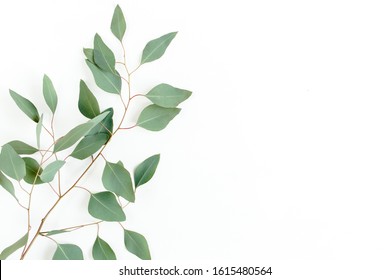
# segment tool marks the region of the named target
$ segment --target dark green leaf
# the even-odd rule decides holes
[[[96,83],[98,87],[107,92],[116,94],[120,94],[121,92],[122,81],[121,78],[118,73],[114,74],[110,72],[104,71],[99,68],[94,64],[86,60],[86,62],[92,73],[94,77]]]
[[[26,168],[25,163],[22,158],[18,155],[12,147],[11,145],[7,144],[2,147],[2,149],[0,155],[0,170],[2,171],[8,176],[19,181],[25,177],[26,173]]]
[[[113,108],[109,108],[105,110],[100,114],[107,114],[105,118],[101,121],[99,125],[95,126],[91,131],[89,131],[87,135],[92,135],[99,134],[104,133],[102,134],[107,134],[108,139],[107,140],[110,138],[113,131],[113,118],[114,112]]]
[[[173,87],[167,84],[160,84],[155,87],[146,94],[146,97],[153,102],[153,103],[162,107],[169,108],[173,108],[177,107],[180,103],[184,101],[190,97],[192,93],[190,91]]]
[[[21,141],[16,140],[8,143],[7,144],[11,146],[15,151],[17,154],[22,155],[24,154],[29,155],[33,154],[39,151],[35,148]]]
[[[4,249],[0,255],[0,260],[4,260],[19,249],[26,245],[26,244],[28,240],[28,234],[27,232],[24,236],[14,243],[8,247]]]
[[[9,91],[11,96],[17,105],[29,118],[38,123],[40,118],[38,113],[37,109],[34,104],[27,99],[23,97],[15,92],[11,90]]]
[[[42,181],[46,182],[47,183],[53,181],[54,178],[57,173],[63,166],[66,162],[62,160],[56,160],[48,165],[43,171],[40,177],[41,177]]]
[[[94,50],[90,48],[84,48],[83,50],[84,54],[89,61],[94,64],[95,63],[94,60]]]
[[[57,248],[52,259],[55,260],[84,260],[82,250],[78,246],[71,244],[57,244]]]
[[[121,222],[126,220],[126,217],[114,194],[110,192],[102,192],[93,194],[92,193],[89,201],[88,210],[91,215],[92,216],[98,219],[106,221],[117,221]]]
[[[122,11],[119,5],[117,5],[114,12],[112,19],[111,26],[111,30],[114,35],[121,41],[122,41],[124,35],[126,30],[126,22]]]
[[[137,122],[137,126],[139,126],[148,130],[155,131],[159,131],[165,128],[174,117],[180,113],[181,109],[175,108],[165,108],[155,105],[150,105],[144,109],[141,113]]]
[[[43,114],[42,114],[36,128],[36,133],[37,145],[39,149],[40,147],[41,131],[42,131],[43,123]]]
[[[36,185],[45,183],[41,180],[40,176],[42,172],[42,169],[39,164],[35,159],[28,157],[23,158],[23,160],[25,162],[26,168],[26,174],[24,178],[24,181],[31,185],[35,184]]]
[[[107,161],[103,172],[102,181],[105,188],[124,198],[130,202],[134,202],[135,200],[134,191],[132,181],[130,174],[123,166],[119,164],[113,163]]]
[[[124,230],[124,240],[126,248],[128,251],[143,260],[151,260],[151,257],[148,244],[144,236],[138,233],[132,231],[126,230]]]
[[[148,182],[153,176],[157,168],[160,159],[160,155],[158,154],[150,157],[137,166],[134,173],[135,185],[136,188]]]
[[[177,33],[178,32],[173,32],[162,36],[149,42],[148,42],[143,51],[141,62],[141,64],[148,63],[146,62],[151,62],[160,58],[165,52],[167,48],[171,42],[175,37]]]
[[[89,157],[95,153],[106,143],[108,139],[107,134],[101,133],[97,134],[84,137],[79,143],[76,147],[75,149],[70,156],[81,160],[85,159]]]
[[[86,117],[91,119],[99,115],[100,114],[100,110],[99,105],[97,100],[86,84],[83,80],[80,80],[80,91],[79,96],[78,107],[81,113]]]
[[[94,61],[97,66],[101,69],[105,71],[110,72],[113,74],[116,74],[115,67],[115,58],[114,54],[110,49],[103,41],[101,37],[97,34],[96,33],[94,40]]]
[[[97,236],[96,240],[93,246],[93,250],[92,252],[94,260],[116,260],[116,256],[115,253],[106,241],[105,241],[98,236]]]
[[[53,114],[55,113],[57,106],[58,99],[57,96],[55,89],[51,80],[47,75],[44,75],[43,82],[43,92],[44,98],[47,104],[51,110]]]
[[[16,199],[18,200],[15,194],[15,190],[13,185],[11,181],[1,172],[0,173],[0,185]]]

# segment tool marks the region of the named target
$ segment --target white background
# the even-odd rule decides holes
[[[0,2],[0,103],[1,143],[19,139],[31,144],[35,143],[35,126],[14,104],[8,93],[11,88],[33,101],[48,121],[50,114],[40,91],[44,72],[52,78],[59,96],[58,114],[56,118],[57,135],[62,135],[77,124],[86,120],[77,110],[79,78],[85,79],[99,98],[101,107],[121,106],[116,96],[105,93],[93,86],[93,79],[83,60],[82,47],[91,47],[95,32],[99,32],[120,59],[120,46],[110,32],[111,17],[116,4],[120,4],[126,17],[128,26],[125,43],[132,68],[136,66],[144,45],[150,40],[172,31],[180,31],[164,56],[158,61],[144,65],[133,77],[134,93],[145,93],[158,83],[164,82],[193,91],[193,96],[182,105],[183,111],[164,131],[157,133],[136,129],[118,136],[105,154],[110,161],[122,160],[129,170],[148,156],[161,152],[161,163],[153,180],[137,192],[137,202],[128,209],[127,228],[144,234],[148,239],[153,258],[157,260],[207,260],[252,259],[353,261],[364,258],[388,260],[390,249],[389,203],[390,135],[390,39],[390,7],[387,1],[187,1],[172,0],[92,1],[15,0]],[[25,214],[5,191],[0,191],[0,248],[6,247],[25,233]],[[86,211],[88,195],[80,189],[63,201],[47,222],[47,230],[93,221]],[[74,233],[55,236],[59,242],[77,244],[82,247],[86,258],[91,258],[91,248],[96,235],[96,227],[91,227]],[[124,248],[120,227],[115,224],[101,226],[101,236],[110,243],[121,259],[133,258]],[[54,198],[48,189],[43,186],[38,188],[32,204],[36,223]],[[53,242],[40,238],[27,259],[50,259],[55,249]],[[95,191],[102,190],[100,176],[103,165],[101,161],[82,184]],[[87,163],[69,159],[69,169],[64,173],[65,183],[71,183]],[[145,102],[137,101],[126,123],[132,125]]]

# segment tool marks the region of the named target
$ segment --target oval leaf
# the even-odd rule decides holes
[[[97,237],[95,243],[94,243],[92,252],[94,260],[116,260],[116,256],[114,252],[107,242],[102,239],[98,236]]]
[[[80,82],[80,91],[79,96],[78,107],[81,113],[86,117],[90,119],[94,118],[100,114],[100,110],[99,105],[97,100],[86,84],[82,79]]]
[[[148,244],[144,236],[138,233],[132,231],[126,230],[124,230],[124,240],[126,249],[131,253],[143,260],[151,260],[151,257]]]
[[[117,221],[121,222],[126,220],[126,217],[114,194],[110,192],[99,192],[101,193],[92,194],[89,201],[88,210],[91,216],[101,220],[108,221]]]
[[[137,166],[134,173],[135,185],[136,188],[148,182],[153,176],[157,168],[160,159],[160,155],[158,154],[150,157]]]
[[[13,185],[11,181],[1,172],[0,173],[0,185],[8,192],[17,200],[18,200],[15,194],[15,190]]]
[[[160,58],[165,52],[167,48],[171,42],[175,37],[177,33],[178,32],[172,32],[158,38],[148,42],[143,51],[141,62],[141,64],[148,63],[146,62],[151,62]]]
[[[26,168],[25,163],[23,160],[8,143],[2,147],[2,149],[0,155],[0,170],[2,171],[8,176],[19,181],[23,179],[25,177],[26,173]]]
[[[126,30],[126,22],[122,11],[119,5],[117,5],[114,12],[112,19],[111,26],[111,30],[115,37],[122,41],[124,35]]]
[[[145,96],[155,104],[167,108],[174,108],[184,101],[190,97],[192,93],[187,90],[176,88],[167,84],[160,84],[155,87],[149,91]]]
[[[115,65],[115,58],[114,54],[111,50],[103,41],[101,37],[97,34],[96,33],[94,40],[94,61],[97,66],[102,70],[116,74]]]
[[[27,232],[24,236],[14,243],[8,247],[4,249],[0,255],[0,260],[4,260],[19,249],[26,245],[26,244],[28,240],[28,234]]]
[[[11,96],[19,108],[31,119],[35,122],[38,123],[40,118],[36,107],[35,106],[32,102],[13,91],[11,90],[9,90]]]
[[[42,172],[42,169],[39,164],[35,159],[28,157],[26,157],[22,159],[25,162],[26,166],[26,174],[24,178],[24,181],[29,184],[34,185],[42,184],[45,183],[41,180],[40,176]]]
[[[22,155],[30,155],[35,153],[38,152],[38,149],[31,146],[21,141],[17,140],[16,140],[8,143],[7,144],[11,146],[15,151],[17,154]]]
[[[83,254],[81,249],[77,245],[69,244],[57,244],[57,248],[54,254],[52,259],[55,260],[83,260]]]
[[[150,105],[144,109],[141,113],[139,118],[137,122],[137,125],[148,130],[153,131],[159,131],[165,128],[174,117],[180,113],[181,109],[175,108],[165,108],[155,105]]]
[[[51,110],[53,114],[55,113],[57,106],[58,99],[57,96],[55,89],[51,80],[47,75],[44,75],[43,82],[43,92],[44,98],[47,104]]]
[[[53,181],[54,178],[57,173],[63,166],[66,162],[61,160],[56,160],[48,165],[43,171],[40,177],[41,177],[42,181],[46,182],[47,183]]]
[[[94,64],[95,63],[94,60],[94,50],[90,48],[84,48],[83,50],[84,54],[87,59],[88,60],[92,63]]]
[[[87,60],[86,61],[86,62],[92,73],[94,77],[96,83],[98,87],[105,91],[109,93],[120,94],[121,90],[122,82],[121,78],[118,74],[114,74],[110,72],[104,71],[99,68],[94,64]]]
[[[106,134],[108,137],[107,141],[110,138],[113,131],[113,118],[114,112],[113,108],[109,108],[105,110],[100,114],[107,114],[106,116],[99,124],[89,131],[87,135],[104,134]]]
[[[130,173],[120,164],[116,163],[112,163],[107,161],[103,172],[102,181],[105,188],[124,198],[130,202],[134,202],[135,200],[134,190]]]
[[[79,143],[74,150],[70,156],[81,160],[85,159],[89,157],[95,153],[106,143],[108,139],[107,134],[101,133],[84,137]]]

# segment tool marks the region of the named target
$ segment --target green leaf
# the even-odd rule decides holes
[[[151,62],[160,58],[165,52],[167,48],[171,42],[175,37],[177,33],[178,32],[173,32],[162,36],[149,42],[148,42],[143,51],[141,62],[141,64],[148,63],[146,62]]]
[[[130,202],[134,202],[135,198],[133,186],[132,181],[130,174],[122,165],[106,161],[106,164],[103,172],[102,181],[105,188],[124,198]]]
[[[132,231],[126,230],[124,230],[124,240],[126,248],[128,251],[143,260],[151,260],[151,257],[148,244],[144,236],[138,233]]]
[[[29,155],[33,154],[39,151],[35,148],[21,141],[16,140],[8,143],[7,144],[11,146],[15,151],[17,154],[22,155],[24,154]]]
[[[94,260],[116,260],[116,256],[114,252],[107,242],[102,239],[98,236],[97,237],[95,243],[94,243],[92,252]]]
[[[122,41],[124,35],[126,30],[126,22],[122,11],[119,5],[117,5],[114,12],[112,19],[111,26],[111,30],[114,35],[121,41]]]
[[[107,134],[101,133],[97,134],[84,137],[79,143],[74,150],[70,156],[71,156],[80,160],[86,159],[98,151],[107,141]]]
[[[91,131],[89,131],[87,135],[91,135],[100,134],[102,133],[107,135],[107,142],[109,138],[110,138],[113,131],[113,118],[114,112],[113,108],[109,108],[105,110],[100,114],[107,114],[105,118],[101,121],[99,125],[95,126]]]
[[[78,246],[71,244],[57,244],[57,248],[54,254],[52,259],[55,260],[84,260],[82,250]]]
[[[118,73],[114,74],[110,72],[104,71],[99,68],[94,64],[87,60],[86,61],[86,62],[92,73],[94,77],[96,83],[98,87],[105,91],[109,93],[120,94],[121,92],[122,81],[121,78]]]
[[[15,190],[13,185],[11,181],[0,171],[0,185],[8,192],[17,200],[18,200],[15,194]]]
[[[44,236],[50,236],[60,234],[70,232],[66,230],[51,230],[53,231],[49,231],[41,234],[44,234]]]
[[[80,80],[80,91],[79,96],[78,107],[81,113],[86,117],[90,119],[94,118],[100,114],[100,110],[99,105],[97,100],[86,84],[83,80]]]
[[[159,153],[150,157],[137,166],[134,173],[135,185],[136,188],[148,182],[153,176],[156,170],[159,163],[160,157]]]
[[[97,34],[96,33],[94,40],[94,61],[97,66],[102,70],[116,74],[115,65],[115,58],[114,54],[111,50],[103,41],[101,37]]]
[[[57,106],[58,99],[57,96],[55,89],[51,80],[47,75],[44,75],[43,82],[43,92],[44,98],[47,104],[51,110],[53,114],[55,113]]]
[[[160,84],[155,87],[146,94],[146,97],[150,100],[155,104],[167,108],[174,108],[184,101],[190,97],[192,93],[187,90],[176,88],[167,84]]]
[[[40,117],[39,116],[37,109],[33,103],[32,102],[13,91],[11,90],[9,90],[11,96],[19,108],[31,119],[35,122],[39,122]]]
[[[0,260],[4,260],[19,249],[26,245],[26,244],[28,240],[28,234],[27,232],[24,236],[14,243],[8,247],[4,249],[0,255]]]
[[[86,55],[87,61],[88,59],[91,63],[95,64],[94,59],[94,50],[90,48],[84,48],[83,50],[85,57]]]
[[[93,194],[92,193],[89,201],[88,210],[90,215],[98,219],[106,221],[117,221],[121,222],[126,220],[126,217],[114,194],[110,192],[101,192]]]
[[[175,108],[165,108],[155,105],[150,105],[144,109],[141,113],[139,117],[136,125],[151,131],[159,131],[165,128],[174,117],[180,113],[181,109]]]
[[[35,159],[28,157],[23,158],[23,160],[25,162],[26,168],[26,174],[24,178],[24,181],[31,185],[35,184],[36,185],[45,183],[41,180],[40,176],[42,172],[42,169],[39,164]]]
[[[36,133],[37,145],[39,149],[40,147],[41,133],[43,125],[43,114],[42,114],[36,128]]]
[[[57,173],[63,166],[66,162],[62,160],[56,160],[48,165],[43,171],[40,177],[41,177],[42,181],[48,183],[52,181]]]
[[[25,163],[22,158],[18,155],[12,147],[11,145],[7,144],[5,144],[2,148],[0,155],[0,170],[2,171],[8,176],[19,181],[25,177],[26,173],[26,168]]]

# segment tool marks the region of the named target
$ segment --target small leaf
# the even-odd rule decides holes
[[[124,230],[124,240],[126,248],[128,251],[143,260],[151,260],[151,257],[148,244],[144,236],[138,233],[132,231],[126,230]]]
[[[37,145],[39,149],[40,147],[41,133],[43,125],[43,114],[42,114],[36,128],[36,133]]]
[[[82,250],[78,246],[71,244],[57,244],[57,248],[54,254],[52,259],[55,260],[84,260]]]
[[[100,114],[100,110],[99,105],[97,100],[86,84],[83,80],[80,80],[80,92],[79,96],[78,107],[81,113],[86,117],[90,119],[94,118]]]
[[[155,104],[167,108],[174,108],[184,101],[190,97],[192,93],[190,91],[173,87],[167,84],[160,84],[155,87],[146,94],[146,97],[150,100]]]
[[[103,172],[102,181],[105,188],[124,198],[130,202],[134,202],[135,198],[133,186],[132,181],[130,174],[123,166],[119,164],[113,163],[107,161]]]
[[[120,94],[121,92],[122,81],[120,75],[119,77],[118,73],[114,74],[110,72],[104,71],[99,68],[94,64],[87,60],[86,61],[86,62],[92,73],[94,77],[96,83],[98,87],[105,91],[109,93]]]
[[[11,146],[15,151],[17,154],[22,155],[24,154],[29,155],[33,154],[39,151],[35,148],[21,141],[16,140],[8,143],[7,144]]]
[[[55,113],[57,106],[58,99],[57,96],[55,89],[51,80],[47,75],[44,75],[43,82],[43,92],[44,98],[47,104],[51,110],[53,114]]]
[[[19,108],[31,119],[35,122],[38,123],[40,118],[36,107],[35,106],[32,102],[13,91],[11,90],[9,91],[11,96]]]
[[[18,155],[12,147],[11,145],[7,144],[2,147],[2,149],[0,155],[0,170],[2,171],[8,176],[19,181],[25,177],[26,173],[26,168],[25,163],[22,158]]]
[[[96,240],[93,246],[93,250],[92,252],[94,260],[116,260],[116,256],[114,252],[107,242],[102,239],[98,236],[97,236]]]
[[[71,156],[80,160],[86,159],[95,153],[107,142],[108,138],[107,139],[107,134],[101,133],[93,135],[87,136],[86,136],[81,140],[74,150],[70,156]]]
[[[94,40],[94,61],[97,66],[102,70],[116,74],[115,65],[115,58],[114,54],[111,50],[103,41],[101,37],[97,34],[96,33]]]
[[[135,185],[136,188],[148,182],[153,176],[157,168],[160,159],[160,155],[158,154],[150,157],[137,166],[134,173]]]
[[[41,234],[45,235],[43,236],[50,236],[60,234],[70,232],[66,230],[51,230],[53,231],[49,231]]]
[[[41,177],[42,181],[48,183],[52,181],[57,173],[63,166],[66,162],[61,160],[56,160],[48,165],[43,171],[40,177]]]
[[[112,19],[111,26],[111,30],[114,35],[121,41],[122,41],[124,35],[126,30],[126,22],[122,11],[119,5],[117,5],[114,12]]]
[[[18,200],[15,194],[15,190],[13,185],[11,181],[1,172],[0,173],[0,185],[8,192],[17,200]]]
[[[90,48],[84,48],[83,50],[84,54],[87,59],[88,60],[92,63],[95,64],[94,59],[94,50]]]
[[[4,249],[0,255],[0,260],[4,260],[19,249],[26,245],[26,244],[28,240],[28,234],[27,232],[24,236],[14,243],[8,247]]]
[[[25,162],[26,166],[26,174],[24,178],[24,181],[29,184],[33,185],[37,185],[45,183],[41,180],[40,176],[42,172],[42,169],[39,164],[35,159],[28,157],[26,157],[22,159]]]
[[[165,128],[174,117],[180,113],[181,109],[175,108],[165,108],[155,105],[150,105],[144,109],[141,113],[139,117],[136,125],[151,131],[159,131]]]
[[[98,219],[106,221],[117,221],[121,222],[126,220],[126,217],[114,194],[110,192],[101,192],[93,194],[92,193],[89,201],[88,210],[90,215]]]
[[[102,114],[106,113],[107,114],[105,118],[101,121],[99,125],[95,126],[94,128],[89,131],[87,135],[104,134],[106,134],[108,138],[107,137],[107,141],[110,137],[111,139],[111,135],[113,131],[113,118],[114,112],[113,108],[109,108],[100,113]]]
[[[148,63],[146,62],[151,62],[160,58],[165,52],[167,48],[171,42],[175,37],[177,33],[178,32],[173,32],[162,36],[149,42],[148,42],[143,51],[141,62],[141,64]]]

